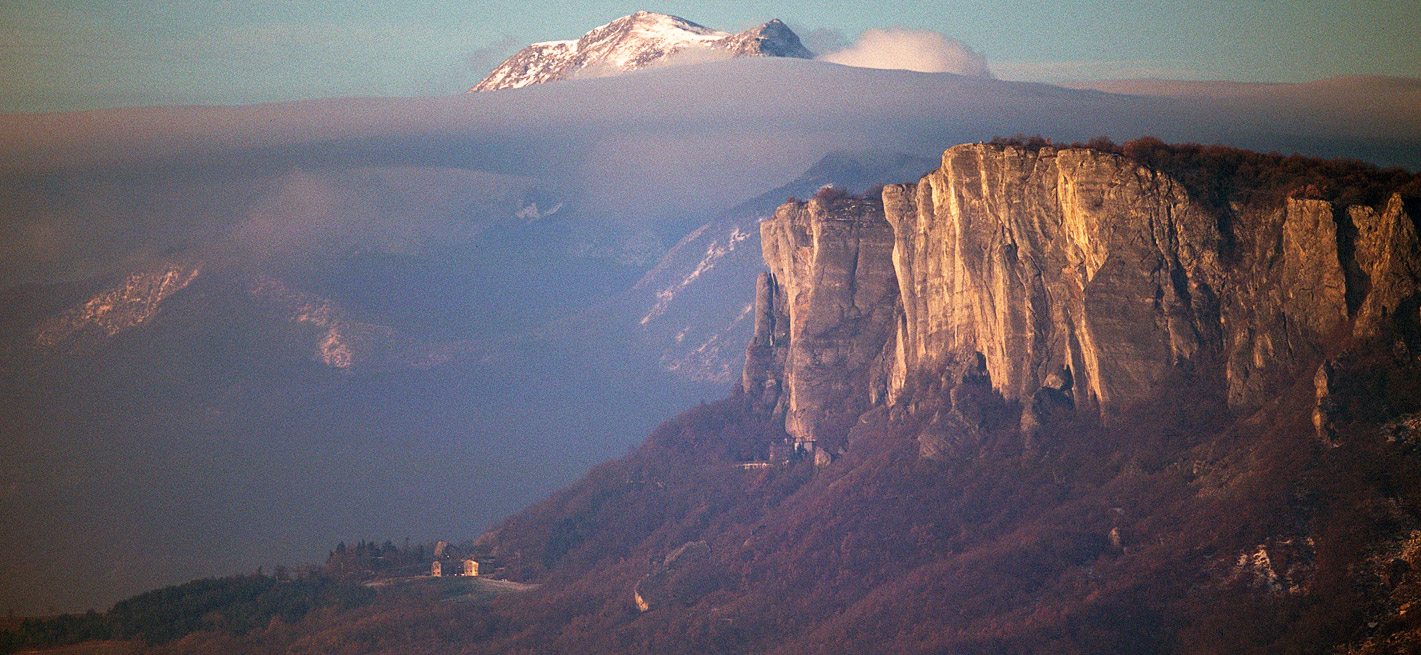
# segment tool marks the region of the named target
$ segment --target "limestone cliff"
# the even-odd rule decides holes
[[[1295,197],[1224,206],[1201,202],[1174,178],[1119,155],[1094,150],[965,145],[946,150],[940,167],[915,184],[888,186],[880,204],[868,200],[788,204],[762,226],[764,256],[770,268],[757,291],[756,336],[748,354],[744,386],[784,411],[787,431],[798,440],[823,439],[826,425],[841,426],[872,404],[910,404],[915,388],[949,390],[969,382],[989,386],[999,399],[1019,408],[1025,433],[1062,411],[1091,422],[1104,422],[1185,385],[1224,399],[1235,413],[1259,407],[1296,381],[1311,379],[1321,363],[1355,340],[1416,331],[1421,247],[1404,202],[1395,194],[1379,208]]]
[[[1025,398],[1040,388],[1046,376],[1062,368],[1072,371],[1075,406],[1105,410],[1143,398],[1167,378],[1176,364],[1204,354],[1209,331],[1217,331],[1217,306],[1211,290],[1218,286],[1217,235],[1212,218],[1189,202],[1183,188],[1124,159],[1081,150],[1055,152],[968,145],[947,151],[942,166],[915,185],[885,189],[885,202],[896,233],[895,266],[903,281],[904,319],[897,335],[890,396],[898,395],[912,372],[935,370],[944,354],[981,352],[993,386],[1009,399]]]
[[[893,232],[877,202],[823,194],[809,201],[786,204],[761,225],[762,248],[771,272],[760,275],[756,292],[756,325],[742,384],[767,407],[784,416],[787,430],[800,441],[839,442],[850,424],[871,402],[866,393],[885,339],[892,333],[898,290],[891,259]]]

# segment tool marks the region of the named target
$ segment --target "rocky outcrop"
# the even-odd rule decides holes
[[[874,403],[906,405],[920,389],[948,395],[969,381],[1020,407],[1020,426],[1027,441],[1061,421],[1108,422],[1183,385],[1224,400],[1235,413],[1259,408],[1285,388],[1317,377],[1319,433],[1327,431],[1335,371],[1317,372],[1324,359],[1355,341],[1383,334],[1417,334],[1421,246],[1404,202],[1394,195],[1381,207],[1338,207],[1324,200],[1298,198],[1223,207],[1202,204],[1177,180],[1122,156],[1094,150],[965,145],[947,150],[940,167],[916,183],[885,187],[881,206],[869,201],[787,205],[762,227],[768,273],[758,289],[756,339],[747,358],[745,389],[774,399],[785,414],[786,429],[798,439],[816,439],[825,425],[844,423],[838,409],[851,413]],[[952,405],[928,424],[959,432],[968,421]],[[952,451],[952,440],[938,434],[928,451]],[[981,404],[979,390],[957,394]]]
[[[890,151],[838,151],[827,154],[796,179],[727,210],[724,214],[692,231],[664,255],[623,298],[629,303],[625,311],[638,317],[637,325],[628,329],[639,334],[658,352],[660,367],[678,377],[728,386],[742,379],[746,345],[752,338],[754,302],[747,294],[727,293],[727,289],[751,289],[763,265],[759,226],[788,197],[810,197],[827,184],[858,193],[881,183],[916,180],[937,165],[936,160]]]
[[[462,352],[468,350],[469,344],[457,342],[429,343],[413,339],[387,326],[363,322],[352,318],[334,302],[322,296],[292,289],[276,277],[262,275],[248,287],[251,295],[268,303],[282,315],[283,319],[307,331],[311,341],[302,340],[300,347],[308,352],[313,360],[333,369],[346,370],[373,365],[391,365],[421,369],[432,368],[446,363]]]
[[[897,307],[898,286],[892,265],[893,232],[877,202],[823,194],[809,201],[788,203],[760,225],[762,247],[770,272],[760,276],[756,289],[755,329],[742,382],[744,388],[766,408],[784,416],[787,432],[800,442],[816,442],[831,447],[839,445],[853,422],[872,402],[864,392],[872,383],[884,341],[892,333]]]
[[[1421,285],[1421,262],[1416,255],[1421,249],[1415,225],[1416,216],[1409,216],[1401,198],[1393,194],[1381,211],[1367,206],[1347,207],[1346,216],[1355,232],[1355,262],[1364,278],[1359,284],[1365,296],[1357,312],[1357,333],[1366,336],[1375,335],[1391,322],[1400,321],[1413,328],[1418,320],[1416,297],[1417,290]]]
[[[41,348],[52,349],[66,343],[96,344],[147,323],[159,313],[163,302],[189,285],[202,270],[199,264],[187,262],[169,262],[131,273],[115,284],[110,286],[83,303],[73,307],[45,321],[37,330],[35,341]]]
[[[717,573],[710,561],[711,549],[704,541],[685,543],[657,561],[652,562],[652,570],[634,585],[632,591],[634,604],[640,612],[675,605],[690,605],[705,594],[707,589],[713,588]]]
[[[1082,150],[1059,151],[962,145],[945,153],[942,167],[916,184],[885,189],[885,206],[898,238],[893,257],[903,291],[904,321],[898,333],[889,397],[897,397],[914,371],[933,371],[945,354],[981,352],[994,388],[1010,399],[1030,398],[1052,372],[1068,368],[1075,379],[1070,391],[1075,406],[1105,413],[1147,397],[1170,377],[1177,364],[1206,354],[1210,333],[1217,333],[1218,310],[1213,291],[1218,286],[1217,231],[1212,217],[1190,202],[1182,187],[1123,158]]]

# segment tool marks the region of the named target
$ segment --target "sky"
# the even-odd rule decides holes
[[[533,41],[576,38],[591,28],[640,9],[677,15],[716,29],[738,31],[773,18],[785,20],[822,56],[886,27],[937,33],[982,56],[991,72],[1001,79],[1051,82],[1124,78],[1218,79],[1251,82],[1302,82],[1342,75],[1385,75],[1421,78],[1421,3],[1405,0],[1183,2],[1078,0],[1074,2],[1026,3],[998,0],[972,2],[861,2],[830,5],[793,0],[726,3],[670,2],[642,6],[609,1],[504,3],[468,0],[377,3],[349,0],[188,0],[0,0],[0,112],[12,113],[173,104],[238,104],[353,96],[401,97],[460,93],[509,55]]]
[[[855,4],[834,10],[795,2],[642,6],[613,4],[368,3],[241,0],[0,2],[0,259],[0,289],[8,292],[0,324],[0,516],[27,516],[0,529],[0,578],[0,611],[82,610],[165,584],[285,563],[316,562],[339,539],[464,539],[641,440],[656,423],[695,402],[725,394],[724,386],[667,378],[659,341],[629,359],[623,323],[646,316],[653,288],[621,305],[599,304],[650,266],[645,243],[667,248],[719,213],[796,178],[829,151],[904,152],[932,159],[951,144],[1035,132],[1067,142],[1104,134],[1121,141],[1138,135],[1421,166],[1421,77],[1417,9],[1399,3],[1182,5]],[[459,95],[526,42],[570,38],[640,8],[674,14],[732,32],[780,17],[829,62],[749,59],[468,96]],[[175,259],[210,267],[149,329],[119,336],[97,355],[14,360],[37,327],[109,280]],[[311,356],[324,333],[287,322],[246,284],[255,270],[303,292],[333,294],[396,353],[408,342],[465,354],[449,366],[328,370]],[[1013,82],[1142,77],[1301,82],[1345,74],[1401,75],[1415,82],[1355,78],[1283,88],[1233,88],[1220,99],[1115,95]],[[741,291],[715,286],[696,255],[660,274],[697,281],[735,313],[751,301],[756,258]],[[211,108],[152,105],[253,103],[355,96],[378,99]],[[530,222],[520,213],[532,203],[569,206],[549,222]],[[597,302],[582,331],[560,318]],[[17,114],[129,106],[145,108],[71,115]],[[686,331],[667,317],[661,336],[678,344]]]

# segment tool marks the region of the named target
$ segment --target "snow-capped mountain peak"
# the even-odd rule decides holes
[[[675,56],[694,51],[706,53],[712,57],[737,57],[764,56],[809,58],[813,55],[804,47],[795,33],[777,19],[737,34],[714,30],[676,16],[641,11],[593,29],[578,40],[540,42],[528,46],[505,61],[469,92],[475,92],[514,88],[575,77],[595,77],[632,71],[664,63]]]

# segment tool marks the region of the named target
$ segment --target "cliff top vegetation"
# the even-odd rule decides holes
[[[1354,159],[1327,159],[1296,154],[1264,153],[1227,146],[1192,143],[1170,144],[1150,135],[1118,144],[1103,135],[1084,142],[1058,143],[1039,135],[1018,135],[992,138],[987,144],[997,146],[1013,146],[1035,151],[1045,148],[1086,148],[1123,156],[1178,179],[1199,202],[1216,207],[1225,207],[1235,203],[1245,206],[1261,203],[1273,203],[1289,196],[1325,200],[1341,206],[1360,204],[1377,207],[1396,193],[1411,204],[1421,200],[1421,174],[1398,167],[1384,168]]]

